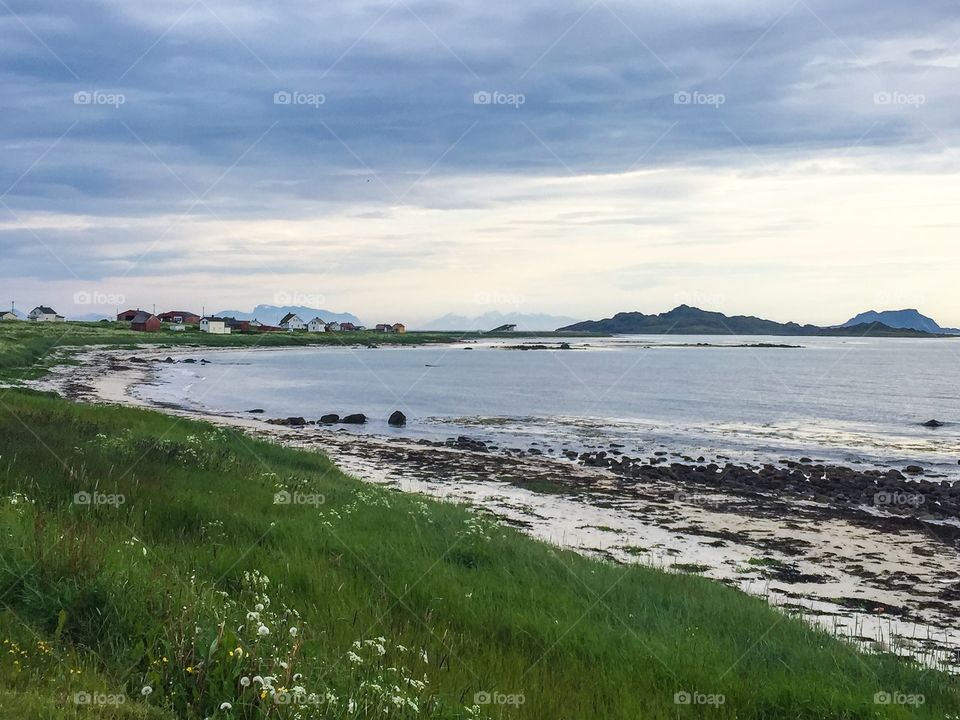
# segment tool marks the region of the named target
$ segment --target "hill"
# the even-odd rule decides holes
[[[233,317],[239,320],[251,320],[256,319],[263,323],[276,326],[287,313],[294,313],[298,315],[306,322],[317,316],[328,322],[348,322],[358,325],[364,325],[356,316],[350,313],[337,313],[332,311],[304,306],[279,306],[264,304],[259,304],[250,313],[237,310],[223,310],[215,314],[219,316]]]
[[[559,328],[559,331],[584,332],[602,332],[618,334],[684,334],[818,336],[933,337],[931,333],[908,328],[894,328],[879,322],[864,322],[833,328],[826,328],[809,324],[803,325],[793,322],[781,323],[752,316],[728,316],[718,312],[705,311],[695,307],[681,305],[672,310],[655,315],[648,315],[638,312],[621,312],[608,319],[576,323]]]
[[[451,313],[416,327],[416,329],[434,331],[487,331],[505,325],[516,325],[516,330],[521,332],[528,331],[551,331],[555,328],[577,322],[576,318],[534,313],[503,313],[496,311],[491,311],[478,316],[470,317]]]
[[[892,328],[918,330],[938,334],[960,334],[960,329],[942,327],[933,319],[922,314],[916,308],[899,310],[877,311],[871,310],[857,315],[838,327],[849,327],[866,323],[881,323]]]

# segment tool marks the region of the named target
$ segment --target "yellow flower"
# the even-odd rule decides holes
[[[186,671],[188,674],[192,674],[194,671],[193,666],[188,666],[186,667]]]

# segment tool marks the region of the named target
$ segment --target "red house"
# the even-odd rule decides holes
[[[139,309],[135,310],[127,310],[117,315],[117,321],[131,322],[136,315],[141,312]]]
[[[199,325],[201,319],[199,315],[188,311],[169,311],[160,314],[157,316],[161,321],[175,324],[194,325]]]
[[[161,328],[161,322],[158,316],[146,312],[140,311],[131,319],[131,330],[143,332],[158,332]]]

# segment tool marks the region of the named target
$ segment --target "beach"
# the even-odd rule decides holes
[[[900,469],[852,468],[787,457],[777,464],[717,463],[662,449],[646,457],[631,455],[614,441],[602,449],[548,455],[536,447],[501,447],[469,435],[438,439],[347,432],[342,426],[318,425],[314,415],[301,427],[269,423],[282,419],[263,414],[213,414],[181,405],[148,402],[137,390],[157,382],[162,369],[174,365],[217,364],[222,353],[208,349],[112,350],[94,348],[77,357],[78,365],[60,366],[34,385],[80,401],[147,406],[177,417],[202,418],[289,446],[324,452],[344,470],[366,481],[475,506],[545,542],[617,563],[639,563],[677,572],[697,573],[754,595],[869,649],[882,649],[917,658],[925,664],[957,671],[960,666],[960,563],[957,552],[960,525],[957,521],[958,489],[949,481],[905,474]]]

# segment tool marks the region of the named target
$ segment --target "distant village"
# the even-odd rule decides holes
[[[138,309],[130,309],[117,314],[116,321],[129,323],[130,330],[142,332],[183,331],[190,327],[196,327],[202,332],[221,335],[235,333],[292,332],[300,331],[310,333],[343,332],[356,332],[369,331],[367,327],[349,322],[327,322],[318,316],[306,322],[295,313],[287,313],[281,320],[278,326],[263,324],[256,319],[240,320],[232,317],[202,316],[192,312],[179,310],[169,311],[157,314]],[[37,306],[27,314],[27,322],[65,322],[65,317],[48,306]],[[372,331],[387,333],[403,333],[407,330],[403,323],[380,323]],[[0,321],[14,321],[22,319],[12,310],[0,312]]]

